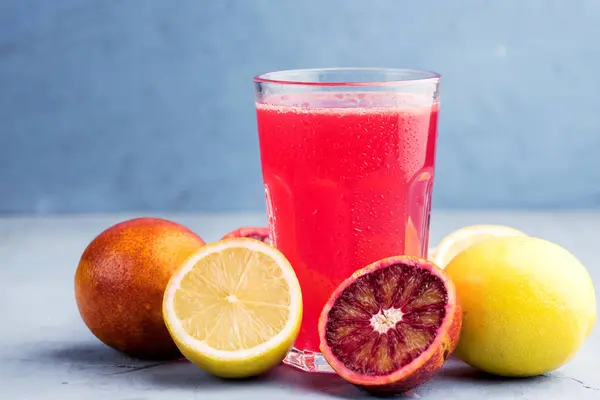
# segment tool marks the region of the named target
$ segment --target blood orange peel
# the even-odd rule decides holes
[[[244,237],[253,239],[261,241],[271,245],[271,242],[269,236],[269,229],[265,227],[241,227],[232,231],[225,235],[222,239],[237,237]]]
[[[336,289],[322,311],[319,322],[320,350],[332,368],[344,379],[369,391],[387,393],[396,393],[408,391],[430,379],[442,366],[444,362],[454,350],[458,342],[462,319],[461,308],[457,298],[454,285],[443,271],[427,260],[408,256],[395,256],[378,261],[356,272]]]

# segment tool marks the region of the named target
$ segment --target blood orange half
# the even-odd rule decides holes
[[[371,391],[392,393],[408,391],[430,379],[442,366],[444,362],[454,350],[458,342],[462,319],[461,310],[453,283],[443,271],[427,260],[406,256],[397,256],[378,261],[356,272],[336,289],[322,311],[319,322],[320,345],[321,352],[334,370],[345,380]]]
[[[269,237],[269,229],[265,227],[242,227],[234,230],[225,235],[222,239],[236,237],[245,237],[261,241],[266,243],[271,244]]]

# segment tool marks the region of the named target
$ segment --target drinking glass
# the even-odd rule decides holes
[[[306,371],[329,372],[330,368],[319,352],[318,320],[323,307],[336,287],[358,269],[383,258],[403,254],[425,257],[427,253],[432,190],[434,177],[439,98],[439,75],[434,72],[400,69],[352,68],[334,68],[281,71],[266,73],[255,77],[254,82],[261,162],[266,198],[271,243],[288,258],[298,277],[303,294],[304,313],[300,333],[285,362]]]

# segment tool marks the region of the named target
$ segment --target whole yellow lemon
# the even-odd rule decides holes
[[[474,244],[455,257],[445,269],[455,283],[458,296],[463,306],[463,325],[456,355],[469,365],[493,374],[517,377],[534,376],[554,370],[568,361],[581,347],[597,320],[596,302],[593,284],[587,271],[575,256],[563,248],[551,242],[538,238],[522,236],[493,238]]]

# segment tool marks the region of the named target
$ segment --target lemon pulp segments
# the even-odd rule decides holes
[[[174,310],[184,329],[190,336],[217,350],[234,351],[253,348],[275,336],[285,326],[290,314],[290,289],[278,265],[270,256],[244,248],[227,248],[219,253],[213,253],[197,262],[193,269],[181,280],[180,286],[174,297]]]

